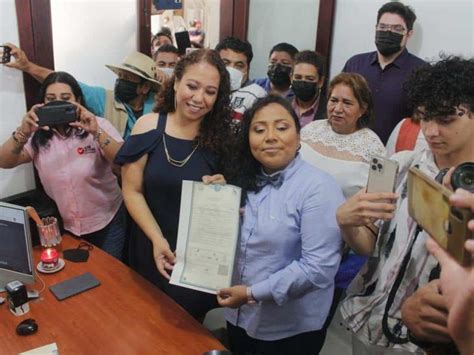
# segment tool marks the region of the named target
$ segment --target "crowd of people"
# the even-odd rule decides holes
[[[472,266],[462,267],[408,215],[407,170],[414,166],[433,178],[448,169],[474,160],[474,59],[445,55],[430,64],[408,52],[406,45],[412,36],[416,16],[411,8],[399,2],[389,2],[378,9],[374,52],[355,55],[347,61],[342,72],[327,83],[326,60],[314,50],[299,50],[289,43],[278,43],[269,52],[267,77],[253,80],[248,77],[253,54],[251,43],[234,37],[224,38],[214,49],[199,49],[181,57],[166,30],[153,37],[154,58],[133,51],[120,65],[106,65],[118,76],[113,90],[88,85],[63,72],[55,72],[32,63],[21,49],[9,43],[14,61],[5,65],[29,73],[42,83],[38,102],[25,115],[14,133],[0,146],[0,168],[11,168],[32,161],[47,194],[57,203],[66,231],[93,243],[126,263],[172,298],[200,322],[211,308],[226,307],[227,330],[231,349],[235,354],[319,354],[333,315],[338,309],[352,335],[353,354],[474,353],[474,274]],[[232,286],[218,291],[217,296],[172,285],[168,282],[174,266],[182,180],[235,184],[243,189],[241,223]],[[367,192],[366,187],[372,156],[387,156],[398,163],[399,169],[394,192]],[[78,122],[39,127],[37,109],[54,101],[68,101],[76,107]],[[451,195],[450,204],[474,210],[474,192],[458,189]],[[474,256],[473,240],[467,241],[465,248]],[[467,226],[474,233],[474,219]],[[449,178],[442,181],[450,189]]]

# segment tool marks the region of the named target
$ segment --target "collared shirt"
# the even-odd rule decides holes
[[[132,109],[127,105],[114,99],[114,90],[106,90],[105,88],[96,86],[90,86],[81,82],[79,82],[87,107],[97,116],[104,117],[111,122],[123,137],[125,140],[131,133],[131,131],[138,117],[136,117]],[[143,110],[144,115],[153,111],[155,91],[150,91],[144,103]]]
[[[271,86],[271,82],[269,78],[267,77],[265,78],[255,79],[255,84],[257,84],[263,88],[267,93],[271,93],[272,89]],[[286,91],[284,97],[290,101],[296,96],[290,86],[290,88]]]
[[[114,217],[122,202],[122,195],[116,178],[112,171],[112,166],[106,159],[103,152],[98,143],[91,134],[82,139],[73,133],[67,138],[55,133],[46,147],[40,147],[37,153],[31,145],[31,138],[24,147],[28,155],[32,158],[46,193],[56,202],[64,224],[64,228],[78,236],[98,231],[105,227]],[[119,133],[107,120],[97,117],[98,125],[117,142],[123,141]]]
[[[267,92],[261,87],[254,83],[252,83],[235,91],[231,93],[231,101],[230,105],[232,110],[232,119],[239,122],[241,121],[244,113],[248,109],[254,104],[257,99],[267,96]]]
[[[401,318],[401,307],[404,301],[420,287],[429,282],[430,274],[437,264],[436,259],[428,253],[425,245],[427,233],[417,231],[417,223],[408,215],[407,174],[409,167],[417,165],[419,169],[433,178],[439,171],[430,150],[424,150],[419,152],[405,151],[396,154],[391,158],[399,163],[400,168],[396,191],[400,196],[394,218],[392,220],[381,223],[375,248],[365,265],[348,288],[346,299],[342,302],[340,310],[348,326],[362,343],[389,348],[403,349],[412,352],[417,351],[417,346],[410,342],[399,345],[393,345],[385,335],[382,328],[382,320],[385,312],[388,297],[403,263],[404,258],[409,252],[410,245],[415,240],[406,270],[388,312],[388,327],[403,338],[407,337],[407,329]]]
[[[411,54],[406,49],[393,61],[382,70],[378,61],[377,52],[373,52],[360,54],[354,56],[347,61],[342,71],[345,72],[354,72],[360,74],[365,77],[371,89],[375,112],[375,124],[371,127],[379,136],[385,145],[392,131],[400,120],[406,117],[412,116],[408,108],[407,99],[406,95],[403,89],[403,85],[412,71],[426,63],[423,60]]]
[[[297,103],[297,98],[295,97],[292,102],[292,106],[296,113],[298,117],[300,122],[301,128],[311,122],[315,119],[315,114],[318,110],[320,99],[320,97],[317,98],[311,106],[305,111],[301,112],[301,110]]]
[[[333,298],[334,279],[339,263],[342,240],[335,216],[336,208],[343,203],[344,199],[340,188],[332,177],[303,161],[298,155],[283,172],[283,183],[279,188],[267,183],[259,192],[248,192],[246,199],[245,210],[237,250],[233,278],[233,285],[243,284],[251,287],[252,294],[259,303],[252,305],[244,305],[237,309],[226,309],[226,318],[229,322],[246,330],[249,336],[262,340],[277,340],[305,332],[321,329],[326,319]]]

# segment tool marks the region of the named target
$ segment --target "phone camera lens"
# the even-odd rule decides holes
[[[371,165],[372,170],[375,170],[373,171],[377,170],[377,166],[375,165]]]
[[[383,165],[379,163],[378,165],[377,163],[377,167],[380,171],[383,167]]]
[[[469,162],[459,165],[453,172],[451,178],[451,184],[454,190],[461,188],[470,192],[474,193],[474,163]]]
[[[377,162],[379,161],[375,158],[373,158],[372,162],[375,164],[379,163]]]

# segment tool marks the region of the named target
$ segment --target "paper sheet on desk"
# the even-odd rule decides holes
[[[57,345],[56,343],[52,343],[47,345],[30,350],[25,352],[19,353],[19,355],[57,355],[59,354],[58,350]]]
[[[215,294],[218,289],[230,286],[235,256],[236,245],[239,232],[239,213],[241,189],[232,185],[206,185],[199,182],[183,181],[176,253],[176,260],[170,282],[176,285],[209,293]]]

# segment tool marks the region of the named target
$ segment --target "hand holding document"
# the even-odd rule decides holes
[[[170,282],[176,285],[201,291],[216,294],[217,289],[230,286],[235,255],[236,246],[239,233],[239,213],[241,189],[232,185],[207,185],[200,182],[188,181],[183,181],[176,256],[176,260]]]

